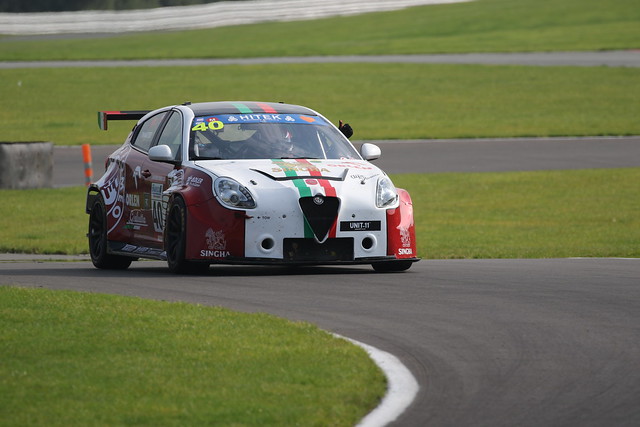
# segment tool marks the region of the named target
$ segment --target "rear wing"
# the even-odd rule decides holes
[[[146,111],[140,110],[138,111],[98,111],[98,124],[101,130],[108,130],[108,120],[138,120],[151,111]]]

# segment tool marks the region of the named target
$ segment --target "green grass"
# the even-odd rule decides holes
[[[88,215],[84,214],[86,189],[82,186],[57,189],[12,190],[0,190],[1,203],[0,208],[1,225],[0,230],[0,252],[7,252],[53,254],[73,254],[88,253],[86,234],[88,229]]]
[[[625,169],[596,169],[592,170],[485,173],[403,174],[393,176],[395,185],[410,190],[414,204],[419,256],[425,258],[534,258],[582,256],[587,257],[640,257],[640,192],[637,185],[640,180],[640,168]],[[86,232],[88,217],[84,212],[84,187],[49,190],[1,190],[0,216],[7,226],[0,228],[0,252],[55,253],[87,253]]]
[[[281,101],[306,105],[319,111],[336,123],[340,118],[349,121],[355,129],[355,139],[431,138],[640,134],[640,73],[635,69],[596,67],[551,67],[391,64],[300,64],[292,65],[93,69],[26,69],[0,70],[0,91],[3,99],[12,101],[0,104],[0,134],[5,141],[45,140],[64,145],[87,143],[122,143],[132,126],[133,122],[115,122],[107,133],[98,129],[96,115],[97,110],[151,109],[176,103],[231,99],[246,100],[251,99]]]
[[[394,176],[394,183],[411,191],[416,217],[416,230],[420,256],[427,258],[541,258],[564,257],[640,257],[640,190],[637,184],[640,179],[640,168],[628,169],[597,169],[591,170],[488,173],[403,174]]]
[[[171,303],[116,296],[0,286],[0,425],[37,425],[58,426],[81,425],[142,425],[157,426],[244,425],[248,426],[319,425],[352,426],[377,405],[385,390],[385,378],[364,351],[307,323],[288,321],[264,314],[238,314],[225,309],[178,303]]]
[[[416,7],[398,11],[307,21],[256,24],[192,31],[119,35],[109,38],[37,40],[14,39],[10,37],[0,40],[0,60],[104,59],[250,57],[365,54],[406,54],[456,52],[539,51],[628,49],[640,47],[640,0],[618,0],[607,2],[599,0],[477,0],[467,3]]]

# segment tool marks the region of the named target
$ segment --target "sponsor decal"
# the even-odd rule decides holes
[[[200,250],[200,256],[203,257],[224,258],[230,255],[230,252],[225,249],[227,245],[225,236],[223,230],[215,231],[209,227],[205,234],[205,238],[207,249]]]
[[[413,255],[413,250],[410,248],[399,248],[398,251],[398,255]]]
[[[138,188],[138,179],[142,179],[141,170],[141,166],[138,165],[134,170],[133,174],[134,182],[136,189]]]
[[[129,219],[127,222],[125,227],[131,229],[138,230],[142,227],[147,227],[148,225],[146,219],[141,210],[136,209],[131,211]]]
[[[230,251],[209,250],[202,250],[200,251],[200,255],[201,257],[212,258],[224,258],[230,255]]]
[[[340,221],[340,231],[381,231],[381,221],[377,220],[375,221]]]
[[[186,181],[186,186],[200,187],[202,183],[204,180],[203,178],[195,176],[189,176]]]
[[[406,247],[411,247],[411,237],[410,232],[408,227],[399,227],[401,242],[403,247],[408,248]]]
[[[184,170],[180,169],[181,170],[177,170],[173,169],[167,176],[169,182],[169,186],[172,187],[178,186],[178,187],[183,185],[184,179]]]
[[[198,117],[194,118],[192,125],[192,131],[220,130],[227,124],[252,123],[284,123],[307,124],[312,124],[324,126],[329,126],[328,122],[324,121],[319,117],[314,117],[298,114],[278,114],[274,111],[270,114],[265,111],[265,113],[255,113],[250,110],[241,112],[246,114],[223,114],[214,116]]]
[[[355,169],[366,170],[370,170],[374,168],[366,163],[362,163],[353,161],[343,161],[340,163],[327,165],[328,167],[345,168]]]
[[[350,175],[350,178],[357,180],[360,180],[363,185],[366,181],[376,177],[380,175],[379,174],[375,174],[370,176],[365,176],[361,174],[352,174],[354,175]]]
[[[163,185],[159,183],[152,183],[151,190],[151,195],[152,199],[156,198],[160,198],[162,197],[163,189]]]
[[[148,255],[160,257],[164,257],[164,251],[160,249],[133,245],[127,244],[118,250],[121,252],[133,253],[137,254]]]
[[[140,195],[138,194],[133,194],[129,193],[127,194],[126,195],[126,205],[130,207],[139,208],[140,208]]]
[[[110,165],[110,169],[113,171],[109,180],[107,180],[102,188],[103,195],[107,212],[107,216],[114,219],[114,225],[106,232],[109,233],[115,229],[122,219],[125,201],[125,170],[124,166],[128,153],[121,151],[113,157],[113,160]]]

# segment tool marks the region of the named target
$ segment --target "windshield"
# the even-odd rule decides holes
[[[213,116],[196,116],[192,122],[190,140],[190,156],[191,160],[206,159],[273,159],[300,158],[323,159],[360,159],[359,154],[342,134],[321,117],[298,114],[222,114]]]

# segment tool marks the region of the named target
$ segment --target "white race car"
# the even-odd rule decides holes
[[[88,189],[86,211],[90,215],[88,239],[93,264],[98,268],[124,269],[136,258],[164,259],[173,272],[201,272],[214,263],[302,265],[321,264],[371,264],[376,271],[405,271],[417,260],[412,202],[408,192],[396,188],[386,174],[370,162],[380,156],[380,148],[366,142],[358,152],[347,138],[352,132],[348,125],[335,126],[321,115],[307,107],[278,103],[252,102],[208,102],[170,106],[151,111],[99,111],[99,125],[106,131],[108,120],[139,120],[122,146],[109,157],[104,175]]]

